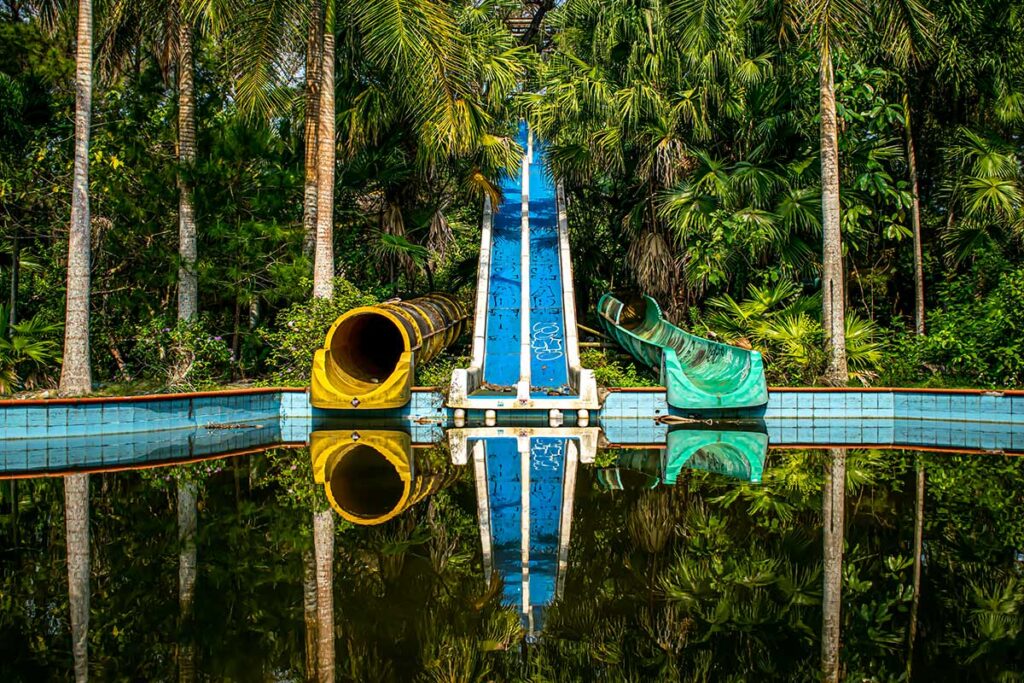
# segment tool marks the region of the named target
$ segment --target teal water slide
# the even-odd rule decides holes
[[[721,409],[762,406],[768,402],[768,395],[761,355],[757,351],[747,350],[692,335],[664,320],[660,307],[652,298],[645,296],[641,305],[626,305],[609,293],[600,299],[598,310],[601,323],[610,335],[636,358],[659,373],[660,381],[667,389],[667,401],[670,406],[682,409]]]

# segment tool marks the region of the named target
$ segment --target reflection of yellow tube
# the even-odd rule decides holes
[[[438,472],[418,472],[410,436],[402,431],[371,430],[349,431],[314,431],[311,436],[311,452],[315,483],[323,484],[329,503],[345,519],[357,525],[374,525],[386,522],[426,497],[442,489],[454,481],[455,473],[446,468]]]
[[[361,307],[349,311],[337,319],[327,334],[324,347],[315,352],[311,384],[311,403],[318,408],[343,409],[394,408],[404,406],[410,399],[415,364],[428,361],[454,342],[462,332],[467,315],[459,303],[444,294],[432,294],[409,301]]]

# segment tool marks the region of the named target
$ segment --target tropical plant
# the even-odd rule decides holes
[[[33,389],[53,377],[55,368],[60,364],[60,348],[54,338],[61,330],[61,325],[46,322],[38,315],[11,325],[8,306],[0,304],[0,394],[8,394],[19,388]]]

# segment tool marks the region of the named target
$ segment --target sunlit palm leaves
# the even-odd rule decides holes
[[[957,141],[947,149],[947,153],[958,171],[944,189],[952,205],[952,217],[943,236],[947,250],[946,257],[956,263],[963,262],[984,245],[1000,247],[1012,239],[1024,238],[1024,178],[1016,151],[1009,144],[994,136],[983,136],[972,130],[960,129]]]

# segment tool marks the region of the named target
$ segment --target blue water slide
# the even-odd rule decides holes
[[[520,340],[522,320],[522,267],[521,262],[523,177],[517,173],[501,179],[502,203],[493,210],[492,219],[490,253],[490,269],[487,281],[487,297],[486,330],[483,360],[483,389],[489,392],[514,393],[520,374]],[[520,127],[517,143],[526,149],[528,132],[525,123]]]
[[[563,283],[559,248],[557,187],[544,165],[545,149],[542,143],[536,141],[533,147],[534,162],[529,164],[529,199],[530,305],[531,393],[537,395],[570,394],[565,323],[566,317],[563,296]]]

